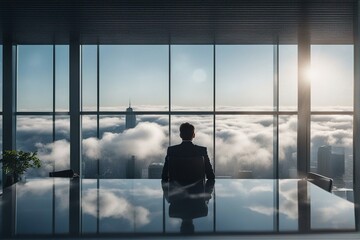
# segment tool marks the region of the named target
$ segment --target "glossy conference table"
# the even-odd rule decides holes
[[[20,182],[5,190],[1,198],[1,235],[10,237],[23,236],[107,236],[176,235],[181,232],[188,233],[211,235],[236,234],[263,234],[317,232],[355,231],[354,204],[323,190],[305,180],[291,179],[276,180],[270,179],[217,179],[214,185],[208,185],[200,187],[200,191],[187,190],[167,185],[162,185],[160,180],[146,179],[72,179],[51,178],[47,179],[29,179],[25,182]]]

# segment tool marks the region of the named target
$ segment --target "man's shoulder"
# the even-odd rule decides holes
[[[185,145],[181,144],[176,144],[178,145],[169,146],[168,148],[168,152],[173,152],[179,150],[179,151],[182,150],[191,148],[194,149],[194,148],[198,151],[202,152],[206,151],[207,148],[206,147],[194,144],[188,145],[190,144]]]
[[[168,151],[170,151],[180,148],[180,144],[176,144],[178,145],[173,145],[168,147]]]
[[[197,145],[194,144],[194,148],[195,147],[201,151],[206,151],[207,148],[203,146]]]

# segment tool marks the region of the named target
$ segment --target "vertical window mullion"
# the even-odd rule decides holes
[[[169,44],[168,52],[168,63],[169,61],[168,72],[169,76],[168,77],[169,81],[168,82],[169,88],[168,92],[169,100],[169,132],[169,147],[171,144],[171,44]]]
[[[99,94],[100,90],[100,85],[99,80],[100,72],[99,65],[100,67],[99,60],[99,52],[100,52],[99,48],[99,44],[97,44],[97,68],[96,66],[97,72],[97,108],[96,112],[97,120],[97,139],[101,138],[100,137],[99,124],[99,111],[100,105],[99,107],[100,102],[99,98],[100,98]],[[97,205],[97,233],[99,233],[99,229],[100,221],[99,223],[100,211],[99,195],[100,187],[99,181],[100,179],[100,160],[98,157],[97,162]]]
[[[216,91],[215,87],[216,81],[216,47],[214,43],[213,48],[213,168],[215,173],[216,171],[216,156],[215,143],[215,139],[216,127],[215,129],[216,117],[215,113],[216,109]]]

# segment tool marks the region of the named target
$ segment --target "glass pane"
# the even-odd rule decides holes
[[[195,129],[195,137],[192,142],[197,145],[203,146],[207,148],[207,152],[210,159],[211,164],[213,165],[213,124],[214,126],[213,119],[213,115],[181,115],[179,116],[174,114],[171,118],[171,145],[175,145],[179,144],[183,141],[180,137],[180,133],[179,128],[182,123],[188,122],[193,125],[194,125]]]
[[[165,229],[166,233],[175,233],[192,234],[192,230],[196,233],[209,233],[215,230],[214,220],[215,220],[214,216],[215,204],[213,192],[213,185],[200,185],[187,186],[186,188],[170,185],[163,185],[163,193],[165,200],[164,212],[165,220]]]
[[[215,142],[216,148],[216,175],[219,177],[242,178],[273,178],[273,116],[250,116],[220,115],[216,117],[216,138]]]
[[[56,45],[55,48],[55,95],[56,111],[69,111],[69,46],[67,45]]]
[[[18,77],[17,85],[18,89],[17,95],[18,111],[52,111],[53,95],[53,46],[49,45],[18,45]]]
[[[333,193],[348,199],[348,200],[353,201],[353,116],[347,115],[327,115],[323,116],[311,116],[311,171],[333,178]]]
[[[285,115],[283,116],[279,116],[279,157],[279,178],[297,178],[297,115],[289,116]]]
[[[126,128],[127,121],[126,116],[101,116],[100,121],[100,138],[97,142],[98,146],[96,153],[100,160],[100,178],[149,178],[150,165],[157,165],[162,171],[162,165],[164,161],[168,144],[168,116],[149,115],[136,116],[136,126]],[[91,150],[91,146],[84,145],[85,154]],[[156,178],[160,178],[160,172]],[[90,158],[95,156],[88,155]]]
[[[104,233],[104,232],[121,233],[127,232],[131,233],[136,232],[142,233],[153,232],[162,233],[162,226],[163,194],[158,180],[147,180],[139,179],[135,180],[103,179],[100,182],[98,201],[99,201],[99,232]],[[114,191],[114,189],[121,189],[121,191]]]
[[[0,110],[1,112],[3,108],[2,104],[3,100],[3,95],[2,97],[3,91],[3,49],[1,44],[0,47]]]
[[[0,154],[2,154],[3,140],[3,122],[2,115],[0,115]],[[3,180],[2,176],[3,177],[2,173],[3,171],[2,167],[2,163],[0,163],[0,193],[4,192],[3,191]]]
[[[16,213],[16,235],[27,234],[51,234],[52,232],[53,214],[52,210],[53,196],[53,181],[45,181],[41,179],[32,179],[25,184],[17,184],[15,189],[16,191],[16,212],[14,208],[14,210]]]
[[[299,228],[299,223],[298,204],[299,206],[298,197],[298,179],[284,179],[282,180],[274,180],[279,182],[279,196],[278,200],[279,206],[279,231],[297,231]]]
[[[52,144],[52,147],[51,156],[55,166],[55,171],[70,169],[70,117],[68,116],[56,116],[55,121],[55,140]]]
[[[298,59],[297,52],[297,45],[279,45],[279,109],[286,111],[297,111],[297,102],[298,90],[297,86],[298,74],[297,68],[298,64],[297,59]]]
[[[36,151],[38,152],[38,156],[42,163],[41,169],[31,169],[27,170],[25,176],[26,178],[33,177],[46,176],[47,178],[49,172],[53,171],[54,167],[54,161],[55,157],[54,155],[56,151],[55,146],[52,142],[53,124],[52,117],[48,116],[17,116],[16,137],[16,146],[17,150],[29,151],[33,152]]]
[[[99,180],[91,179],[82,179],[81,190],[81,209],[82,207],[81,216],[81,233],[95,233],[99,231],[98,226],[98,216],[99,218],[98,203],[99,192],[98,190]]]
[[[344,231],[354,231],[356,227],[355,207],[353,203],[349,201],[345,201],[334,194],[330,194],[317,186],[308,182],[307,183],[307,189],[310,207],[310,218],[308,221],[310,224],[310,230],[333,231],[339,230]],[[299,215],[302,214],[299,211]],[[301,219],[300,215],[299,220]]]
[[[64,179],[55,178],[54,180],[53,178],[54,190],[53,188],[54,194],[54,217],[55,233],[69,233],[69,221],[70,213],[69,209],[70,195],[70,179],[68,179],[64,178]]]
[[[172,45],[171,50],[171,110],[213,110],[213,45]]]
[[[97,116],[91,115],[82,116],[82,170],[83,178],[98,178],[98,161],[99,157],[97,154],[98,149],[97,132]]]
[[[131,100],[131,105],[137,110],[168,110],[168,81],[169,73],[168,46],[166,45],[101,45],[100,50],[100,110],[105,111],[125,111]]]
[[[273,80],[274,76],[273,65],[273,45],[216,45],[216,109],[220,111],[223,110],[240,110],[244,111],[267,110],[273,110]]]
[[[311,70],[310,74],[311,82],[311,96],[312,110],[344,111],[342,110],[353,111],[353,93],[354,71],[354,56],[353,45],[311,45]]]
[[[273,180],[267,179],[243,179],[239,180],[223,179],[221,181],[217,182],[215,187],[216,193],[216,232],[267,232],[274,231],[274,227],[275,213],[274,209],[275,203],[274,184]]]
[[[82,111],[96,111],[97,107],[97,45],[82,45],[81,51],[82,55],[81,65],[82,83]]]

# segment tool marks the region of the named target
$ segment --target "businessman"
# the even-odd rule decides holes
[[[170,181],[180,179],[188,180],[197,179],[201,178],[201,171],[203,171],[207,179],[211,180],[215,178],[214,172],[208,156],[206,147],[198,146],[192,143],[192,141],[195,136],[195,129],[193,125],[187,122],[180,125],[180,136],[182,140],[182,143],[178,145],[168,147],[164,165],[162,173],[162,181]],[[196,163],[197,159],[201,159],[201,164]],[[203,168],[204,169],[199,171],[199,168]],[[173,179],[175,175],[177,179]]]

